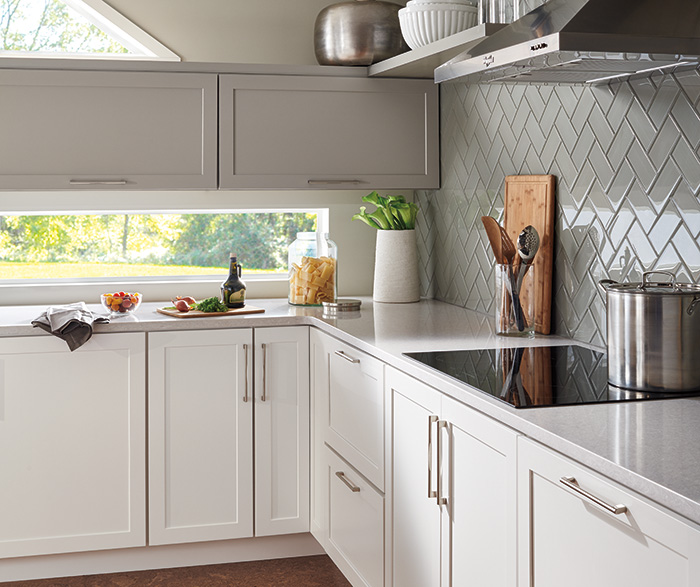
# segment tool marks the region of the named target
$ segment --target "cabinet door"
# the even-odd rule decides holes
[[[145,336],[141,333],[98,334],[72,354],[64,341],[49,336],[0,339],[0,557],[8,557],[145,546]]]
[[[309,327],[301,327],[257,328],[255,334],[255,536],[265,536],[309,531],[309,429],[310,425],[309,402]]]
[[[449,568],[449,573],[443,573],[443,583],[456,587],[469,586],[510,587],[516,585],[516,433],[474,410],[447,397],[442,397],[442,418],[449,423],[449,449],[444,457],[449,461],[443,464],[449,473],[447,504],[443,511],[443,544],[450,548],[443,548],[443,565]]]
[[[252,349],[252,329],[228,329],[224,330],[157,332],[149,334],[149,541],[150,545],[246,537],[253,536],[253,453]]]
[[[577,464],[529,440],[520,438],[518,443],[519,539],[518,551],[520,555],[519,582],[520,587],[558,587],[565,583],[573,587],[617,587],[621,585],[633,585],[637,587],[656,587],[663,585],[678,587],[695,587],[700,584],[700,527],[662,510],[658,506]],[[604,506],[623,506],[627,509],[614,514]]]
[[[436,467],[437,457],[436,445],[441,397],[440,393],[393,369],[386,369],[386,383],[393,396],[393,582],[398,587],[436,587],[440,586],[441,544],[441,507],[437,503],[437,494],[431,498],[432,492],[437,492],[437,479],[440,474]]]
[[[222,75],[220,79],[220,187],[225,188],[349,189],[354,187],[370,189],[421,188],[439,188],[438,88],[429,80],[389,80],[358,78]]]
[[[213,189],[217,188],[217,76],[213,74],[55,71],[5,71],[0,72],[0,126],[2,133],[0,144],[0,189]]]

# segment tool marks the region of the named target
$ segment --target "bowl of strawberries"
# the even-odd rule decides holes
[[[118,292],[102,294],[100,299],[102,304],[110,313],[111,317],[122,316],[135,312],[142,300],[142,295],[139,293],[132,293],[121,291]]]

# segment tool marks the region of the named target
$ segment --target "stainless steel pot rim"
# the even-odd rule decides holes
[[[609,279],[605,279],[598,282],[599,286],[606,292],[610,291],[628,294],[665,296],[670,295],[694,295],[700,293],[700,285],[691,283],[678,283],[675,276],[672,272],[663,270],[655,270],[642,273],[642,282],[620,283]],[[652,282],[648,277],[654,274],[661,274],[670,278],[670,281],[658,282]]]
[[[605,288],[609,291],[619,292],[627,294],[640,295],[662,296],[675,295],[689,295],[700,294],[700,285],[694,284],[675,284],[675,286],[669,283],[651,283],[643,287],[641,283],[626,283],[624,284],[610,284]]]

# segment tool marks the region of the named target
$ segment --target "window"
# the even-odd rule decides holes
[[[287,273],[287,247],[296,238],[296,233],[323,229],[324,215],[321,210],[267,211],[240,211],[180,213],[39,214],[17,214],[0,216],[0,279],[5,283],[29,280],[118,281],[124,278],[167,279],[185,279],[189,276],[222,276],[228,272],[229,253],[236,253],[247,277],[279,275]]]
[[[179,61],[178,56],[101,0],[0,0],[0,56],[62,57],[134,59],[147,59]]]

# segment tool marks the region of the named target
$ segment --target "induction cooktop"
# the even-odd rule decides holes
[[[639,401],[700,396],[700,391],[690,393],[634,391],[616,387],[608,383],[607,357],[605,353],[575,345],[555,346],[404,353],[404,355],[488,394],[517,408],[530,408],[615,402]]]

